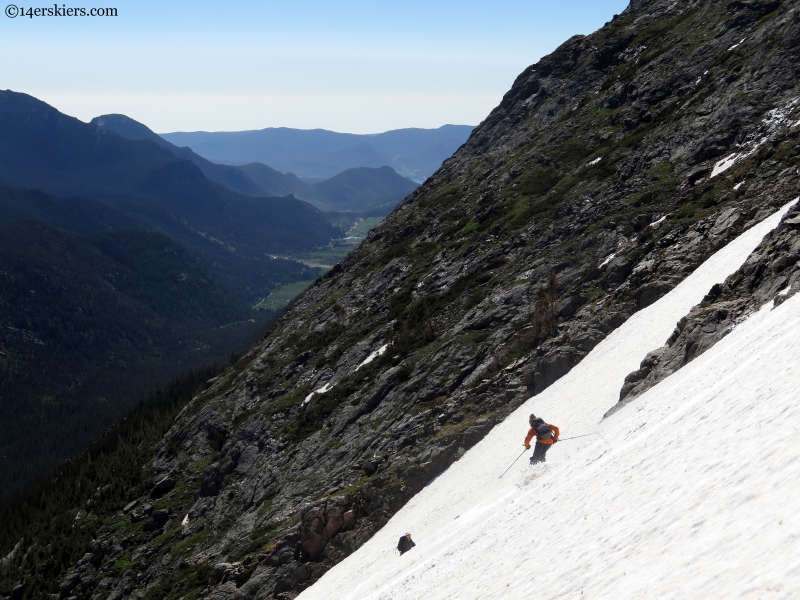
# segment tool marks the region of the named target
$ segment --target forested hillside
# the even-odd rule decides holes
[[[386,166],[378,168],[355,168],[346,170],[326,180],[313,185],[319,202],[330,211],[353,211],[363,215],[371,216],[388,214],[400,201],[416,189],[417,184],[409,179],[400,176],[391,167]]]
[[[41,597],[43,590],[54,589],[53,584],[70,565],[84,554],[104,522],[134,490],[145,491],[150,483],[149,463],[151,459],[151,448],[163,435],[180,409],[199,391],[203,389],[205,382],[223,369],[223,365],[214,365],[190,371],[150,396],[122,420],[115,423],[76,458],[61,466],[56,475],[42,479],[17,497],[12,505],[0,508],[0,539],[4,545],[14,548],[0,561],[0,585],[32,598]],[[22,582],[14,579],[15,572],[22,568],[27,572]],[[85,506],[79,516],[74,514],[74,506]],[[22,548],[31,548],[31,552],[21,552]]]
[[[82,235],[59,230],[33,219],[0,226],[0,396],[4,399],[0,407],[0,503],[23,483],[81,449],[97,434],[158,385],[192,366],[224,360],[231,350],[252,339],[269,315],[253,311],[214,280],[206,267],[179,244],[160,233],[133,230],[111,231]]]

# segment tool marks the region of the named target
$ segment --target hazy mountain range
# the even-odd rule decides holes
[[[191,161],[210,179],[240,193],[251,196],[285,196],[291,194],[314,205],[321,210],[352,212],[373,216],[384,216],[403,198],[417,187],[417,183],[399,175],[391,167],[366,165],[363,161],[355,161],[355,166],[338,171],[331,177],[315,183],[307,183],[291,173],[285,174],[263,163],[254,162],[236,166],[211,162],[187,147],[179,147],[163,138],[142,124],[123,115],[114,114],[97,117],[90,122],[129,139],[148,139],[168,150],[176,157]]]
[[[197,153],[212,161],[239,165],[254,162],[265,163],[282,172],[290,172],[302,178],[320,179],[329,178],[348,168],[390,166],[401,175],[412,179],[420,183],[430,175],[467,140],[474,127],[463,125],[445,125],[437,129],[408,128],[367,135],[340,133],[321,129],[305,130],[286,128],[269,128],[260,130],[233,132],[178,132],[161,134],[162,138],[174,144],[189,147]]]
[[[80,196],[95,200],[142,220],[148,227],[160,230],[179,240],[209,263],[212,273],[231,291],[248,301],[258,299],[274,282],[273,272],[278,265],[268,258],[269,253],[289,253],[326,245],[331,238],[342,235],[342,230],[331,224],[329,217],[310,204],[291,197],[256,198],[238,193],[205,177],[197,166],[149,140],[130,140],[98,126],[81,122],[28,95],[6,91],[0,94],[0,182],[8,187],[38,189],[57,196]]]

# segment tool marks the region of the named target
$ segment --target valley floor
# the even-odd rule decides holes
[[[800,445],[796,434],[800,415],[800,293],[773,309],[771,302],[700,357],[606,420],[601,416],[616,403],[624,377],[637,368],[647,352],[663,345],[676,323],[717,282],[734,272],[782,215],[786,207],[718,252],[668,295],[638,313],[601,343],[565,377],[526,403],[406,505],[379,533],[300,596],[303,600],[335,598],[405,599],[572,598],[683,598],[699,594],[712,598],[790,598],[800,586]],[[528,467],[526,454],[501,480],[499,476],[519,453],[531,411],[560,427],[564,438],[596,431],[598,435],[557,444],[549,453],[547,466]],[[395,551],[397,538],[409,530],[418,546],[400,558]]]
[[[272,256],[272,258],[281,258],[298,261],[310,267],[328,270],[338,263],[342,262],[346,256],[358,246],[370,230],[381,222],[384,217],[369,217],[359,219],[347,232],[344,238],[331,241],[329,245],[310,252],[294,254],[290,256]],[[314,282],[314,279],[295,282],[279,286],[253,308],[257,309],[276,310],[284,307]]]
[[[257,309],[276,310],[284,307],[292,300],[312,284],[315,280],[303,280],[279,286],[253,308]]]

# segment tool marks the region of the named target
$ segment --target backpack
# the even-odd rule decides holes
[[[398,543],[397,550],[402,554],[406,552],[416,545],[414,542],[405,536],[402,536]]]
[[[548,439],[553,439],[554,433],[548,424],[541,419],[536,419],[532,424],[535,430],[536,434],[537,441]]]

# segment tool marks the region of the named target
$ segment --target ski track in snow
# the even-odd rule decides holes
[[[690,593],[712,598],[791,598],[800,587],[800,455],[797,425],[800,420],[800,294],[772,310],[771,302],[701,356],[602,423],[602,415],[616,403],[624,377],[639,366],[646,353],[663,345],[680,318],[699,302],[710,287],[735,271],[788,209],[788,205],[717,252],[663,299],[633,315],[565,376],[536,397],[530,399],[407,504],[372,539],[300,595],[301,600],[367,598],[371,600],[535,598],[685,598]],[[548,452],[548,465],[527,466],[527,453],[501,480],[497,478],[520,452],[530,411],[559,426],[564,438],[597,430],[597,436],[559,443]],[[400,558],[394,550],[398,537],[409,530],[418,546]]]

